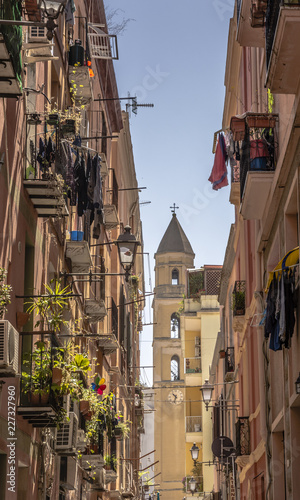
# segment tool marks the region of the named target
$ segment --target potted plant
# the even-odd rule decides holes
[[[236,315],[244,315],[245,313],[245,291],[243,290],[237,290],[233,292],[232,297],[232,304],[233,314]]]
[[[113,470],[115,471],[117,467],[117,460],[115,456],[113,455],[106,454],[104,457],[104,463],[105,461],[104,468],[106,470]]]
[[[45,328],[47,326],[49,330],[56,332],[58,331],[62,325],[67,323],[63,317],[63,310],[68,307],[68,297],[71,293],[68,286],[63,288],[57,280],[52,288],[52,285],[45,284],[46,293],[36,298],[34,298],[28,303],[29,305],[27,312],[37,314],[40,318],[35,322],[35,327],[41,326]]]
[[[128,437],[130,433],[130,427],[131,421],[127,421],[119,421],[117,425],[115,426],[114,431],[114,435],[117,439],[121,440],[124,438]]]
[[[22,391],[26,394],[28,393],[30,398],[30,402],[34,404],[43,403],[47,403],[49,400],[50,390],[52,382],[52,361],[51,350],[47,342],[41,341],[37,341],[35,344],[35,348],[33,352],[24,354],[23,359],[23,363],[24,369],[22,373]]]
[[[224,359],[226,356],[226,351],[223,349],[222,348],[219,352],[220,359]]]

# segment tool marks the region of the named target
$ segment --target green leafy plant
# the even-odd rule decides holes
[[[105,468],[110,469],[116,470],[117,466],[117,458],[113,455],[106,454],[104,457],[105,467]]]
[[[35,327],[43,326],[43,327],[47,326],[51,330],[57,332],[63,324],[68,324],[68,322],[64,320],[63,315],[64,310],[68,307],[68,296],[72,293],[69,289],[69,287],[61,288],[60,282],[56,281],[53,286],[46,284],[44,285],[46,293],[40,297],[34,298],[28,303],[29,305],[27,312],[32,313],[40,317],[35,324]]]
[[[119,433],[120,437],[125,438],[129,437],[129,435],[131,431],[130,425],[132,422],[128,420],[124,421],[119,421],[117,425],[115,426],[114,431],[115,436]]]
[[[10,285],[6,284],[7,276],[7,272],[5,268],[0,267],[0,316],[1,320],[4,316],[4,315],[7,310],[7,305],[11,303],[11,296],[12,288]]]

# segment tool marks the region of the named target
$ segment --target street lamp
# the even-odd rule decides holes
[[[192,495],[193,496],[196,489],[196,483],[197,485],[196,481],[193,476],[192,476],[190,480],[189,481],[189,490],[191,491]]]
[[[199,455],[199,448],[196,444],[195,442],[190,450],[192,459],[194,462],[194,464],[195,466]]]
[[[128,226],[124,226],[124,233],[119,235],[118,239],[116,240],[116,244],[118,248],[119,259],[122,266],[125,271],[125,278],[128,282],[129,272],[133,266],[136,254],[137,248],[140,244],[136,239],[134,235],[130,233],[132,227]]]
[[[208,379],[206,379],[204,385],[200,387],[200,389],[202,393],[203,402],[204,402],[206,406],[206,410],[208,411],[208,407],[212,397],[212,391],[214,390],[214,386],[210,384],[209,383]]]

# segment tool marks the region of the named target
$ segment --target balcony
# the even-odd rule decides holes
[[[201,365],[201,357],[194,357],[192,358],[185,358],[184,361],[184,373],[187,374],[198,374],[202,372]]]
[[[266,17],[266,54],[267,70],[266,85],[273,93],[292,94],[296,94],[299,82],[299,72],[294,69],[298,67],[300,48],[300,0],[294,0],[290,2],[283,0],[274,0],[268,2]]]
[[[54,178],[50,180],[37,179],[33,180],[24,180],[23,184],[37,212],[38,217],[65,217],[69,215],[68,209],[65,201],[63,189],[61,187],[58,181]]]
[[[186,427],[185,432],[188,433],[202,432],[202,416],[186,416]]]
[[[232,296],[232,302],[233,316],[244,316],[245,314],[245,307],[246,285],[246,281],[242,280],[240,280],[235,282],[234,291],[233,289]]]
[[[85,302],[85,313],[88,319],[91,323],[95,322],[102,321],[107,314],[107,313],[104,300],[100,299],[99,300],[91,299],[86,299]]]
[[[234,380],[235,362],[234,351],[234,347],[229,347],[226,349],[225,356],[225,381],[228,382]]]
[[[276,166],[277,154],[276,123],[278,116],[273,114],[251,113],[248,112],[240,116],[235,116],[231,118],[230,128],[232,132],[234,141],[241,143],[240,147],[239,156],[236,155],[240,162],[239,170],[241,213],[245,219],[253,220],[262,218],[264,213],[269,194],[273,180]]]
[[[118,226],[119,225],[119,221],[117,209],[115,205],[113,204],[107,204],[103,206],[104,216],[104,224],[106,229],[109,230],[114,228]]]
[[[239,456],[249,456],[251,452],[250,447],[250,428],[249,417],[238,417],[236,424],[236,454],[239,458]]]
[[[254,28],[263,28],[265,24],[265,18],[267,6],[267,0],[251,0],[251,26]]]
[[[72,272],[85,273],[89,271],[92,264],[92,260],[89,248],[88,241],[66,241],[66,257],[70,259],[72,263]]]
[[[108,355],[114,352],[120,347],[118,342],[116,338],[113,334],[109,335],[100,334],[97,338],[97,345],[103,349],[103,351],[104,355]]]
[[[85,105],[93,100],[93,93],[92,89],[90,72],[88,66],[69,66],[69,82],[72,96],[76,105]]]
[[[53,383],[52,378],[52,370],[56,349],[58,345],[54,335],[49,333],[47,336],[33,333],[23,334],[22,339],[21,363],[20,400],[20,405],[18,408],[18,414],[20,415],[35,427],[55,427],[58,413],[63,403],[62,398],[54,394],[52,387]]]
[[[258,25],[254,27],[252,21],[253,15],[253,0],[237,0],[237,40],[240,45],[244,47],[264,47],[264,30],[263,25]]]
[[[240,162],[238,161],[237,160],[235,165],[231,166],[231,182],[230,197],[229,199],[231,204],[238,206],[240,205]]]
[[[21,59],[22,39],[22,29],[18,26],[0,25],[0,63],[1,67],[0,84],[0,97],[19,97],[22,93],[22,63]],[[14,0],[9,1],[0,0],[0,18],[2,19],[21,20],[22,15],[21,8],[21,2]]]

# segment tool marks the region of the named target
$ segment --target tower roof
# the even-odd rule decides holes
[[[190,243],[181,226],[177,218],[174,212],[168,227],[160,243],[156,253],[162,253],[177,252],[195,255],[192,248]]]

